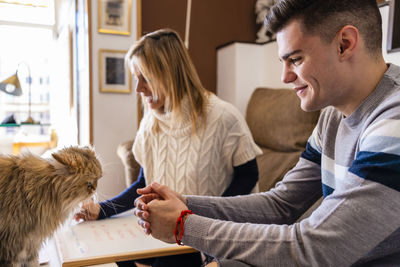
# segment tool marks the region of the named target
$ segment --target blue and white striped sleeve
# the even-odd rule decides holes
[[[360,140],[360,149],[355,160],[349,170],[352,173],[363,179],[375,182],[386,186],[399,192],[400,190],[400,119],[383,119],[374,124],[370,125],[363,134]]]
[[[303,158],[312,162],[318,165],[321,165],[321,158],[322,152],[321,143],[318,137],[318,129],[316,126],[313,131],[312,135],[310,136],[306,145],[306,147],[305,151],[301,154],[301,158]]]

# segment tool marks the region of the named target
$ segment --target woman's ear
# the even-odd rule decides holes
[[[340,59],[341,60],[345,60],[351,57],[354,53],[359,43],[359,33],[357,28],[353,26],[349,25],[346,25],[338,32],[337,37],[337,49]]]

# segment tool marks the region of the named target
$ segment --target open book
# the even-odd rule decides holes
[[[62,227],[54,236],[59,253],[60,258],[63,266],[77,266],[99,264],[120,261],[154,257],[189,253],[197,251],[192,248],[185,246],[179,246],[176,244],[168,244],[145,234],[142,229],[138,224],[135,216],[125,213],[124,215],[97,221],[91,221]]]

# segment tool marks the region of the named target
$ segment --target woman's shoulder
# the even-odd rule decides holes
[[[244,121],[244,117],[236,107],[232,104],[228,102],[223,100],[214,94],[210,94],[209,99],[208,97],[209,104],[208,104],[210,107],[208,111],[208,116],[217,117],[224,120],[231,121]]]
[[[152,131],[153,119],[153,115],[152,117],[149,111],[145,111],[147,112],[144,112],[139,124],[139,127],[137,131],[137,134],[143,134],[147,132],[151,132]]]
[[[241,132],[245,131],[248,127],[244,117],[236,107],[230,103],[226,102],[213,94],[208,98],[208,104],[209,106],[207,114],[207,128],[211,127],[216,127],[224,129],[235,132],[239,131]]]

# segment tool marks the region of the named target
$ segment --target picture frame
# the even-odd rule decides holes
[[[100,92],[111,93],[123,93],[127,94],[131,93],[132,89],[132,75],[130,75],[130,71],[126,68],[125,63],[125,54],[128,52],[124,50],[119,50],[99,49],[99,88]]]
[[[136,3],[136,12],[137,10],[136,16],[137,20],[136,22],[137,26],[136,31],[137,36],[136,37],[138,41],[142,36],[142,0],[137,0]],[[141,120],[142,120],[144,113],[144,109],[142,101],[142,99],[140,96],[140,94],[137,94],[137,127],[139,130]]]
[[[378,7],[380,7],[386,5],[387,5],[389,4],[389,0],[378,0],[376,1],[378,5]]]
[[[129,36],[131,32],[131,17],[132,15],[131,0],[98,0],[98,32],[101,33],[109,34],[124,35]]]
[[[395,52],[399,52],[400,50],[400,23],[398,23],[400,20],[400,0],[391,0],[389,4],[389,21],[387,39],[387,51],[388,53]]]

